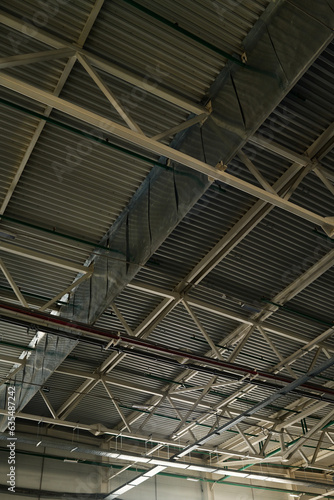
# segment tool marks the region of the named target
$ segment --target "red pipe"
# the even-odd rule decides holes
[[[137,338],[106,331],[102,329],[62,319],[46,313],[40,313],[21,307],[17,307],[12,305],[0,303],[0,309],[14,312],[30,318],[40,319],[61,327],[67,327],[88,333],[105,337],[109,339],[116,339],[122,342],[144,348],[157,351],[166,354],[190,359],[208,365],[212,365],[221,368],[226,368],[238,372],[286,383],[291,383],[294,379],[254,369],[236,364],[201,356],[191,353],[161,346],[151,342],[141,340]],[[328,394],[334,395],[334,390],[317,384],[304,383],[302,387]]]

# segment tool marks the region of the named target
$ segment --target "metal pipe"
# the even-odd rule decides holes
[[[334,356],[333,356],[298,379],[291,382],[286,386],[280,389],[268,397],[263,401],[258,403],[248,410],[239,416],[232,419],[227,423],[222,425],[202,438],[188,446],[179,454],[174,455],[174,460],[183,457],[195,449],[211,440],[237,424],[243,421],[251,415],[264,408],[284,395],[289,393],[320,373],[334,365]]]
[[[0,303],[0,317],[9,321],[24,324],[33,324],[48,332],[61,336],[100,345],[106,349],[106,345],[110,349],[136,356],[149,358],[161,362],[189,368],[204,372],[238,380],[239,375],[221,370],[223,368],[232,371],[288,384],[292,383],[292,378],[253,369],[236,364],[165,347],[154,343],[114,332],[109,331],[79,323],[64,320],[58,317],[7,304]],[[325,393],[334,396],[334,389],[304,382],[302,386],[311,390],[321,392],[319,396],[301,390],[296,387],[294,391],[306,397],[334,403],[334,399],[321,395]],[[121,344],[130,345],[169,355],[165,357],[145,351],[125,347],[121,345],[113,346],[110,340],[114,340]],[[269,382],[252,378],[249,383],[260,386],[276,388],[280,387]],[[186,358],[202,364],[212,366],[212,369],[205,366],[188,364],[182,364],[176,359],[170,357]],[[106,337],[110,342],[105,342]],[[57,327],[63,329],[57,331]]]

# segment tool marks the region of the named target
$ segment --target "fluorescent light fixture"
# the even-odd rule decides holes
[[[139,477],[138,477],[129,483],[130,484],[134,486],[136,486],[149,479],[149,477],[145,476],[141,476]]]
[[[39,441],[36,445],[37,448],[42,442],[43,441]]]
[[[152,469],[144,473],[144,476],[151,477],[157,474],[166,468],[165,466],[157,466]]]
[[[248,477],[246,476],[250,475],[248,473],[244,473],[236,471],[232,471],[228,470],[217,469],[216,471],[215,469],[215,474],[225,475],[230,476],[234,476],[242,478]]]
[[[172,467],[185,469],[189,467],[189,465],[187,464],[185,464],[173,462],[166,460],[151,459],[150,462],[150,464],[161,465],[163,465],[167,467]]]
[[[109,453],[109,451],[107,456],[110,458],[118,458],[119,456],[119,454],[117,453]]]
[[[171,467],[173,467],[183,469],[187,469],[189,466],[189,464],[178,463],[174,462],[169,462],[168,466]]]
[[[188,476],[187,480],[189,481],[193,481],[197,482],[200,480],[195,478],[189,478]]]
[[[120,495],[127,492],[128,491],[134,487],[133,485],[127,484],[125,485],[119,489],[113,492],[113,495]]]
[[[72,459],[64,459],[64,462],[73,463],[78,463],[78,460]]]
[[[300,494],[291,494],[290,492],[290,496],[292,497],[299,498],[300,496]]]
[[[118,459],[131,461],[138,462],[146,463],[150,461],[150,459],[148,458],[134,456],[126,455],[120,455],[119,454]]]
[[[165,460],[151,459],[150,462],[150,464],[161,465],[163,465],[167,467],[171,465],[171,463],[169,461]]]
[[[181,452],[177,454],[175,458],[180,458],[190,453],[194,450],[198,448],[198,446],[197,444],[192,446],[188,448],[187,448]]]
[[[188,470],[200,471],[207,472],[213,472],[217,469],[211,467],[199,466],[192,465],[188,467]]]
[[[270,478],[268,475],[267,480],[270,480],[274,482],[286,484],[295,484],[292,482],[293,480],[285,478],[271,477]]]
[[[78,447],[74,447],[74,448],[70,450],[72,452],[78,449]]]
[[[254,474],[249,474],[247,477],[247,479],[251,479],[264,480],[271,480],[273,479],[267,476],[263,476]]]

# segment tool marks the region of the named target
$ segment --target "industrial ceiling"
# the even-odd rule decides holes
[[[0,426],[3,451],[10,427],[9,399],[15,388],[16,451],[84,463],[104,463],[114,470],[138,469],[133,484],[118,474],[121,487],[109,479],[108,491],[93,498],[127,498],[128,492],[156,474],[189,477],[217,484],[258,487],[270,491],[287,491],[303,498],[332,498],[334,466],[334,345],[333,341],[334,187],[333,0],[76,0],[36,1],[3,0],[0,12],[0,127]],[[43,497],[50,498],[57,492],[43,491]],[[20,495],[28,494],[23,483]]]

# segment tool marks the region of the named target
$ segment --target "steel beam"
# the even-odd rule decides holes
[[[43,130],[46,123],[46,120],[41,120],[38,125],[29,144],[12,180],[2,204],[0,208],[0,216],[4,213],[7,206],[29,159],[34,148]],[[61,48],[62,44],[55,50],[63,52],[67,50],[75,53],[78,47],[82,47],[86,40],[97,16],[104,3],[104,0],[96,0],[90,13],[88,16],[86,23],[78,39],[75,47],[70,45],[66,48]],[[69,59],[64,68],[56,86],[53,92],[54,96],[59,96],[76,61],[76,54]],[[52,111],[52,107],[47,106],[44,112],[44,116],[48,117]],[[26,35],[26,27],[22,28]],[[3,14],[0,13],[0,19],[2,19]],[[14,20],[12,16],[8,16]]]
[[[195,116],[192,118],[188,119],[180,124],[177,125],[154,136],[150,138],[156,141],[160,141],[162,139],[166,137],[174,136],[175,134],[192,126],[196,124],[201,122],[203,123],[208,116],[207,112],[202,114]]]
[[[19,288],[15,282],[9,271],[1,258],[0,259],[0,268],[5,276],[8,282],[13,290],[15,294],[17,299],[20,301],[21,305],[25,307],[29,307],[28,303],[27,302],[23,296]]]
[[[78,279],[72,283],[62,291],[54,297],[51,299],[41,307],[40,307],[39,311],[45,311],[51,307],[54,303],[62,298],[62,297],[70,292],[91,276],[91,273],[86,273]]]
[[[62,49],[49,50],[40,52],[24,54],[19,55],[0,58],[0,70],[22,65],[30,64],[40,62],[56,59],[62,59],[67,57],[71,57],[75,52],[75,48],[66,48]]]
[[[38,122],[38,124],[27,148],[17,168],[14,176],[11,182],[0,208],[0,216],[3,215],[7,207],[19,181],[24,170],[28,162],[32,152],[43,130],[46,123],[45,119]],[[58,96],[60,93],[74,65],[76,60],[76,56],[72,56],[68,61],[54,90],[54,95]],[[43,113],[47,117],[51,114],[52,108],[48,106]]]
[[[185,447],[185,442],[179,441],[175,442],[157,435],[137,433],[125,431],[120,432],[120,429],[108,428],[100,424],[87,424],[48,417],[21,412],[17,412],[15,416],[19,419],[53,425],[55,425],[66,428],[87,431],[97,436],[101,435],[110,436],[119,436],[137,441],[146,442],[154,442],[159,444],[181,448]],[[218,449],[212,447],[204,446],[203,451],[225,455],[225,454],[248,458],[251,455],[239,451],[227,450],[222,448]],[[0,415],[8,416],[8,411],[4,409],[0,409]],[[251,457],[254,461],[263,459],[258,454],[257,456]]]
[[[0,362],[4,362],[3,363],[15,365],[20,364],[24,364],[24,360],[17,358],[13,356],[10,356],[2,354],[0,356]]]
[[[58,48],[69,48],[74,49],[83,56],[87,58],[93,66],[100,69],[106,73],[112,75],[162,99],[190,112],[197,114],[210,113],[204,107],[177,95],[154,84],[149,83],[149,77],[153,76],[150,72],[156,68],[148,68],[148,74],[143,78],[107,60],[97,56],[90,52],[81,48],[85,39],[84,35],[87,34],[89,26],[91,27],[94,20],[87,22],[82,35],[79,39],[79,47],[75,44],[70,44],[65,40],[63,40],[35,26],[31,26],[31,29],[27,29],[27,22],[3,12],[0,15],[0,23],[34,38],[51,47]],[[104,3],[99,0],[98,4],[102,5]]]
[[[86,274],[91,274],[93,270],[93,267],[89,267],[78,265],[73,262],[68,260],[55,257],[23,247],[2,241],[0,241],[0,250],[29,259],[53,266],[58,267],[72,271],[77,273]]]
[[[32,99],[45,104],[85,123],[87,123],[105,132],[158,155],[169,158],[211,178],[218,180],[250,195],[263,200],[271,204],[322,227],[329,236],[334,235],[334,223],[330,216],[323,217],[309,210],[290,202],[274,193],[264,190],[233,175],[227,173],[199,160],[170,147],[156,141],[85,109],[13,77],[4,74],[0,74],[0,85]]]
[[[173,459],[178,459],[188,454],[195,449],[201,446],[221,434],[225,431],[244,421],[246,418],[273,403],[282,396],[287,394],[306,382],[334,365],[334,357],[330,358],[306,374],[277,391],[262,401],[258,403],[251,408],[247,410],[241,415],[232,419],[228,423],[224,424],[194,443],[188,446],[180,453],[175,455]],[[293,449],[292,447],[290,450],[290,454]],[[332,413],[334,414],[334,409]]]
[[[255,133],[249,140],[250,143],[277,154],[278,155],[302,166],[307,166],[311,159],[306,155],[301,155],[292,151],[285,147],[276,143],[272,140],[266,139],[259,135]]]
[[[184,397],[184,392],[191,392],[190,388],[185,391],[173,391],[167,392],[162,390],[152,389],[149,385],[145,386],[127,382],[118,377],[112,377],[96,373],[84,372],[67,368],[60,367],[54,372],[74,377],[87,379],[87,383],[93,380],[97,381],[100,380],[108,385],[123,388],[135,392],[156,396],[159,398],[166,396],[172,401],[177,401],[189,405],[193,405],[196,401],[195,399]],[[256,418],[268,423],[274,424],[279,422],[274,419],[270,418],[260,414]],[[212,406],[208,403],[201,401],[197,404],[202,408],[205,408],[211,410]],[[232,407],[225,406],[232,414],[239,415],[241,411]],[[216,389],[228,386],[229,382],[225,384],[213,384],[211,389]],[[191,390],[200,390],[205,389],[206,386],[200,386]],[[230,383],[236,384],[237,382]]]
[[[53,418],[56,418],[56,413],[52,405],[47,397],[45,393],[41,388],[39,391],[39,393],[44,401]]]
[[[260,184],[265,190],[274,194],[278,194],[277,193],[273,188],[265,179],[259,171],[255,166],[254,164],[242,150],[240,150],[237,155],[239,158],[244,164]]]
[[[320,430],[322,430],[325,425],[333,419],[334,415],[334,408],[318,422],[305,434],[301,436],[297,443],[292,446],[283,454],[283,458],[290,460],[292,456],[304,446],[306,441],[310,438],[316,433]],[[328,359],[326,362],[328,363]]]
[[[131,130],[144,134],[140,128],[131,118],[126,112],[123,108],[121,104],[112,93],[101,77],[94,69],[90,64],[86,58],[78,54],[77,56],[78,60],[97,86],[105,96],[128,126]]]

